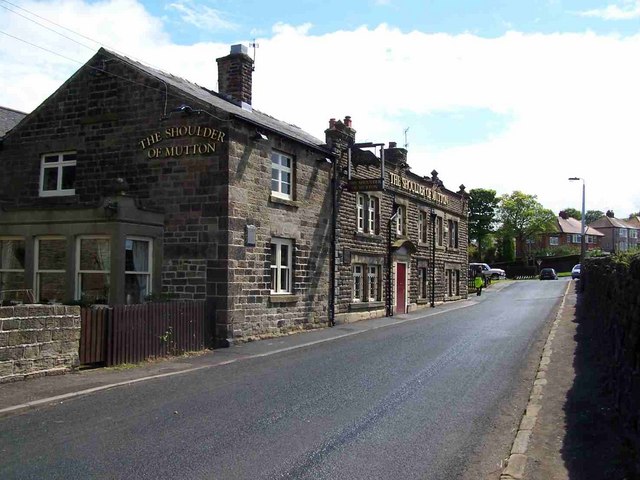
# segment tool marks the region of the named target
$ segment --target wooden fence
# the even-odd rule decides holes
[[[137,363],[148,359],[181,354],[185,352],[201,350],[207,347],[210,329],[208,323],[206,303],[202,301],[181,302],[149,303],[134,305],[116,305],[112,307],[94,308],[83,308],[81,315],[80,363],[85,365],[92,364],[102,364],[106,366],[128,363]]]

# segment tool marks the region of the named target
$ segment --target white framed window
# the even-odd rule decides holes
[[[43,154],[41,158],[40,196],[60,196],[75,195],[76,161],[77,156],[76,152],[63,152],[59,153],[51,153]]]
[[[581,243],[581,235],[579,234],[572,234],[571,242],[575,244],[577,244]]]
[[[21,237],[0,237],[0,301],[20,301],[25,299],[26,288],[25,275],[25,240]]]
[[[397,205],[396,226],[396,234],[400,236],[404,235],[406,223],[405,212],[405,208],[401,205]]]
[[[352,296],[353,302],[359,302],[363,301],[364,291],[364,278],[363,273],[364,269],[364,265],[360,264],[354,264],[352,272],[353,288]]]
[[[588,244],[592,244],[596,243],[595,241],[595,237],[592,235],[587,235],[586,238],[586,243]]]
[[[125,241],[125,298],[126,304],[133,304],[142,303],[151,293],[152,257],[152,243],[151,239],[138,237],[127,237]]]
[[[619,232],[619,237],[623,238],[627,238],[627,230],[622,228],[618,230]]]
[[[285,199],[291,200],[293,196],[292,193],[292,178],[293,158],[287,155],[279,152],[272,152],[271,156],[272,164],[272,174],[271,187],[272,195]]]
[[[419,267],[418,270],[418,295],[420,299],[428,299],[428,267]]]
[[[381,300],[380,289],[380,274],[379,266],[375,265],[369,265],[367,268],[367,280],[368,302],[375,302]]]
[[[65,300],[66,292],[67,248],[67,242],[65,237],[38,237],[35,243],[35,293],[36,301],[40,303],[60,303]]]
[[[78,238],[76,252],[76,299],[81,299],[93,303],[108,303],[109,299],[110,283],[111,243],[108,236],[84,236]]]
[[[549,245],[552,246],[558,246],[559,244],[559,237],[557,236],[550,236],[549,239]]]
[[[293,244],[291,239],[272,238],[271,243],[271,293],[276,294],[283,294],[292,293],[291,279],[292,273],[292,252]]]
[[[360,232],[364,232],[365,226],[365,205],[367,202],[367,197],[363,194],[358,193],[356,197],[357,209],[357,230]]]
[[[634,229],[629,229],[628,233],[629,233],[628,237],[631,238],[638,238],[638,231]]]
[[[368,197],[368,232],[372,234],[376,234],[378,230],[377,226],[378,222],[378,216],[379,202],[378,198],[373,196]]]
[[[378,233],[379,200],[374,196],[370,196],[359,192],[356,196],[356,209],[357,231],[362,232],[366,232],[372,234]]]

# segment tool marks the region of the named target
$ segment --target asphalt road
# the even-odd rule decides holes
[[[426,479],[499,478],[499,460],[506,457],[528,395],[545,327],[566,286],[565,280],[516,282],[500,291],[487,291],[453,311],[283,353],[109,390],[0,420],[0,479],[86,478],[187,479],[374,479]],[[349,331],[348,325],[335,328]]]

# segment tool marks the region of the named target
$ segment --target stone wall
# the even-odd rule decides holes
[[[80,312],[80,307],[55,305],[23,305],[8,307],[0,307],[0,383],[65,373],[79,366]]]
[[[608,386],[614,393],[618,410],[629,442],[635,452],[640,452],[640,368],[640,253],[633,256],[605,257],[585,260],[582,270],[582,280],[584,291],[584,320],[594,338],[599,338],[600,346],[597,353],[600,360],[606,364],[610,372]],[[636,471],[640,472],[640,458],[635,457]]]
[[[269,133],[269,141],[260,143],[251,141],[256,128],[239,126],[229,132],[229,217],[228,221],[229,243],[224,256],[227,260],[225,272],[228,283],[228,297],[225,309],[218,304],[216,323],[219,337],[243,341],[326,326],[329,319],[328,305],[331,233],[331,166],[320,152],[272,132]],[[271,242],[275,237],[292,241],[292,287],[290,295],[271,295]],[[271,178],[271,152],[283,153],[292,159],[292,176],[291,199],[281,199],[272,195]],[[255,227],[255,244],[247,244],[247,226]]]

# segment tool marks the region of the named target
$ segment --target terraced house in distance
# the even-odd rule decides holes
[[[235,45],[229,55],[218,59],[218,93],[103,49],[4,136],[0,156],[0,244],[2,251],[0,278],[3,302],[20,301],[31,291],[35,302],[47,303],[80,300],[90,303],[125,304],[143,302],[161,295],[177,299],[206,300],[215,323],[217,343],[328,324],[331,233],[331,154],[324,142],[292,125],[252,109],[252,60],[242,45]]]

